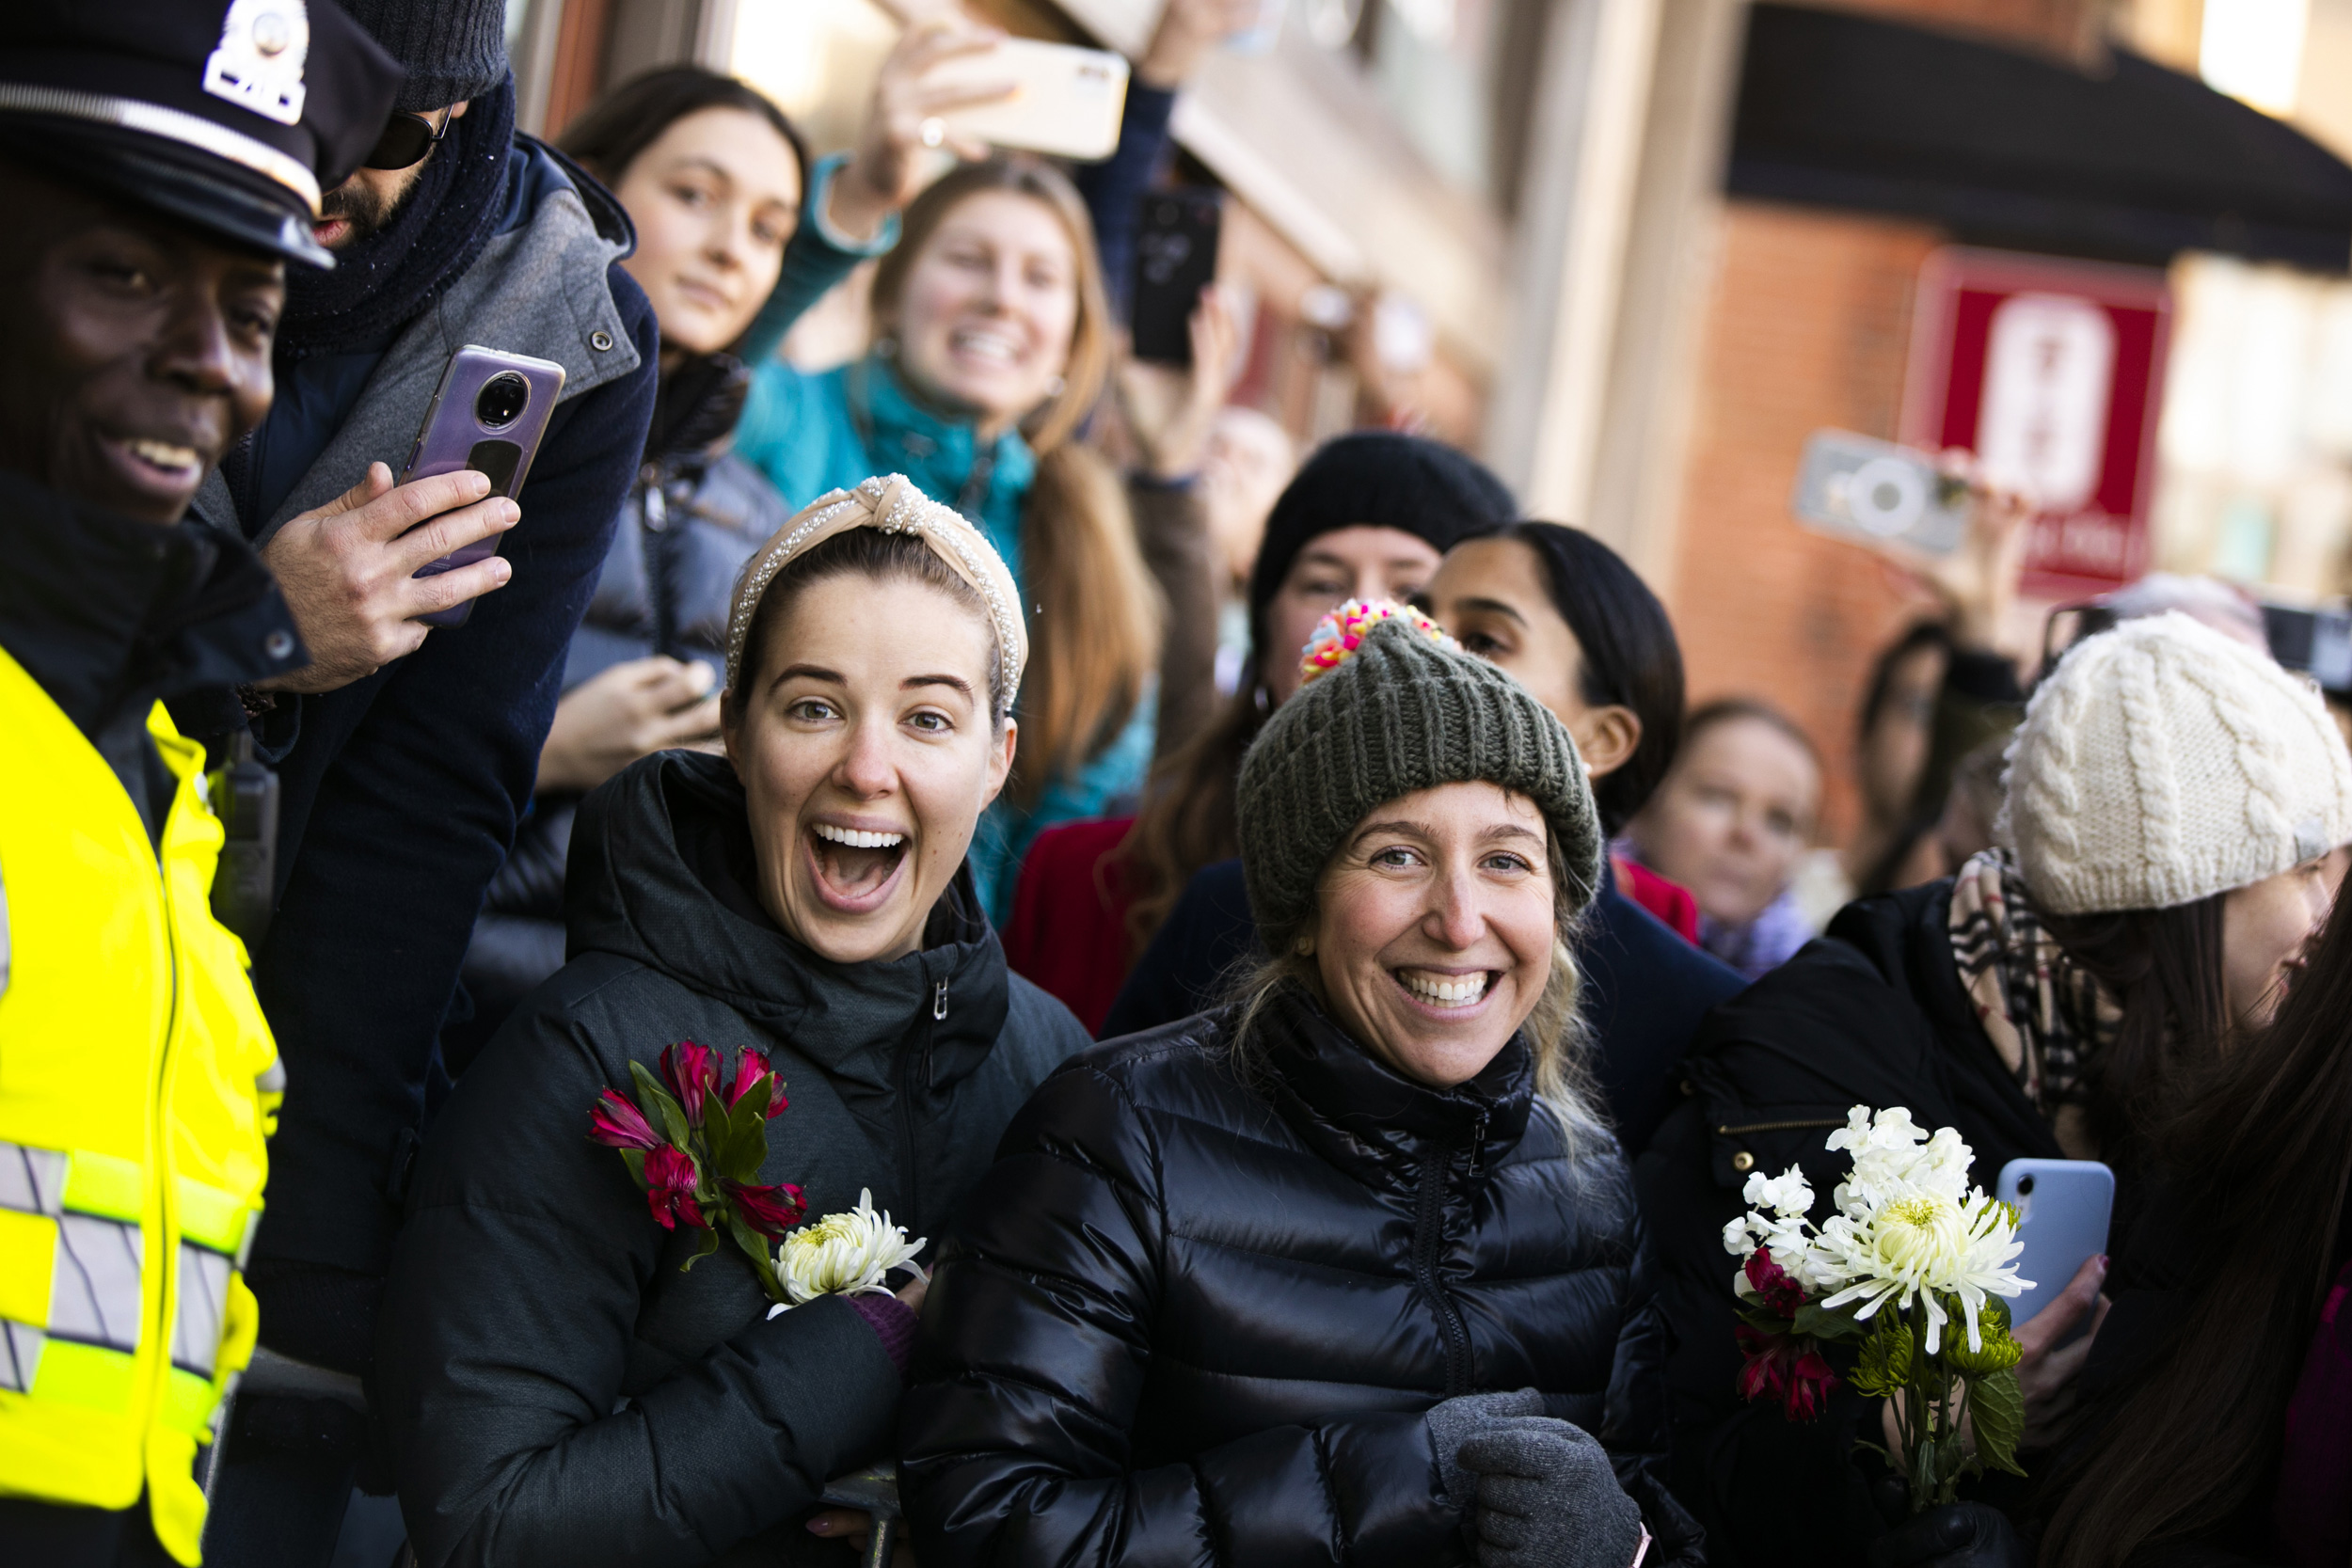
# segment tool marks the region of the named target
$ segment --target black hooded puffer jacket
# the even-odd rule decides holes
[[[986,1563],[1411,1565],[1466,1561],[1459,1512],[1443,1498],[1424,1412],[1452,1394],[1536,1387],[1551,1410],[1599,1435],[1655,1537],[1652,1568],[1699,1563],[1697,1529],[1665,1491],[1664,1338],[1625,1164],[1605,1133],[1572,1150],[1556,1114],[1534,1101],[1530,1053],[1516,1039],[1477,1078],[1445,1092],[1388,1070],[1293,990],[1267,1005],[1248,1068],[1230,1051],[1231,1009],[1097,1047],[1049,1078],[1008,1131],[997,1161],[935,1275],[901,1429],[901,1488],[924,1568]]]
[[[451,1095],[420,1159],[378,1326],[376,1405],[391,1442],[411,1543],[425,1566],[850,1563],[849,1551],[798,1527],[827,1479],[887,1455],[901,1381],[876,1335],[846,1302],[826,1298],[773,1318],[750,1261],[730,1244],[682,1273],[695,1238],[660,1228],[616,1152],[586,1138],[591,1104],[680,1038],[721,1049],[761,1048],[784,1080],[789,1106],[771,1122],[761,1181],[801,1184],[811,1217],[853,1208],[862,1187],[914,1236],[942,1237],[981,1178],[1003,1129],[1035,1086],[1088,1038],[1067,1009],[1009,972],[962,875],[941,901],[920,951],[897,960],[834,965],[786,936],[755,902],[745,796],[724,759],[674,751],[641,760],[585,799],[573,842],[569,963],[519,1008]]]

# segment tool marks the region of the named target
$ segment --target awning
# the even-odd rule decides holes
[[[2296,130],[2195,80],[2122,51],[2095,74],[2049,58],[1856,14],[1760,3],[1751,9],[1726,188],[1739,196],[1929,218],[1968,242],[2161,265],[2182,249],[2213,250],[2340,273],[2352,264],[2352,166]]]

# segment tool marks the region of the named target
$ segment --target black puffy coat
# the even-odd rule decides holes
[[[1557,1114],[1535,1103],[1530,1053],[1517,1039],[1471,1082],[1444,1092],[1399,1077],[1359,1048],[1296,991],[1263,1010],[1250,1067],[1236,1066],[1228,1010],[1097,1047],[1049,1078],[1008,1131],[996,1164],[935,1275],[901,1430],[901,1487],[924,1568],[986,1563],[1433,1565],[1464,1560],[1459,1513],[1442,1498],[1424,1412],[1449,1395],[1534,1386],[1558,1414],[1599,1434],[1655,1535],[1653,1564],[1698,1562],[1696,1530],[1664,1489],[1663,1337],[1625,1165],[1605,1132],[1571,1149]]]
[[[1876,1444],[1877,1406],[1841,1379],[1818,1420],[1792,1424],[1773,1405],[1741,1401],[1732,1280],[1739,1262],[1723,1248],[1723,1228],[1748,1208],[1741,1196],[1749,1173],[1802,1165],[1816,1196],[1817,1223],[1850,1169],[1850,1156],[1825,1147],[1852,1106],[1906,1106],[1921,1128],[1956,1127],[1974,1153],[1973,1180],[1988,1189],[2010,1158],[2064,1158],[2063,1151],[1983,1032],[1960,978],[1947,928],[1952,881],[1948,879],[1846,906],[1823,937],[1708,1015],[1681,1067],[1684,1103],[1664,1120],[1637,1164],[1641,1204],[1657,1249],[1660,1301],[1671,1325],[1675,1489],[1704,1525],[1715,1558],[1742,1568],[1863,1568],[1868,1544],[1887,1525],[1870,1493],[1879,1463],[1853,1448],[1857,1435]],[[1984,1500],[2007,1504],[2015,1495],[1994,1477],[1979,1487]],[[1791,1528],[1788,1506],[1797,1498],[1806,1506],[1803,1528]]]
[[[1088,1038],[1067,1009],[1007,970],[997,940],[974,912],[967,876],[940,903],[922,950],[897,960],[834,965],[790,940],[756,906],[744,794],[723,759],[673,751],[642,760],[587,797],[579,820],[568,895],[573,959],[514,1015],[453,1091],[421,1156],[378,1327],[376,1408],[389,1432],[412,1542],[423,1565],[639,1565],[850,1560],[797,1527],[828,1478],[886,1454],[901,1381],[876,1336],[844,1301],[822,1300],[774,1318],[750,1262],[730,1244],[682,1273],[693,1238],[660,1228],[617,1153],[585,1138],[591,1104],[676,1040],[768,1051],[790,1102],[772,1122],[760,1181],[801,1184],[812,1217],[854,1207],[861,1187],[916,1236],[941,1237],[980,1179],[1002,1131],[1035,1085]]]

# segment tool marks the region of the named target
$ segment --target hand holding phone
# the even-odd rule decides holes
[[[1958,548],[1966,531],[1973,503],[1965,478],[1941,470],[1932,460],[1909,449],[1845,431],[1820,430],[1807,439],[1790,507],[1798,519],[1822,531],[1878,546],[1897,546],[1929,557],[1945,557]]]
[[[987,156],[987,143],[957,131],[946,117],[956,111],[1008,99],[1015,87],[1009,79],[974,79],[969,70],[948,71],[950,62],[989,56],[1005,35],[1000,29],[974,24],[954,12],[927,17],[907,27],[882,64],[859,143],[833,182],[826,217],[846,234],[862,240],[873,237],[889,215],[904,208],[935,172],[928,148],[973,161]]]
[[[518,495],[560,395],[565,373],[560,363],[467,344],[452,356],[404,468],[402,483],[463,470],[488,477],[492,494],[512,499]],[[483,537],[419,567],[417,577],[429,577],[476,562],[496,551],[496,539]],[[473,601],[470,597],[455,606],[418,617],[431,626],[459,626],[469,616]]]
[[[520,518],[516,502],[491,493],[487,476],[467,469],[396,486],[389,467],[377,461],[350,490],[326,505],[293,518],[264,542],[262,554],[293,610],[311,663],[263,684],[272,690],[323,694],[364,677],[421,646],[431,627],[421,618],[466,603],[505,584],[511,577],[511,564],[493,554],[462,568],[420,578],[420,568],[460,548],[494,539]]]

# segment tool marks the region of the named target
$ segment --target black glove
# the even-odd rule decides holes
[[[1931,1508],[1884,1533],[1868,1546],[1871,1568],[2031,1568],[2031,1558],[2003,1513],[1983,1503],[1966,1502]]]
[[[1513,1392],[1495,1392],[1459,1396],[1441,1402],[1425,1413],[1424,1421],[1438,1467],[1444,1497],[1463,1513],[1466,1525],[1475,1503],[1475,1475],[1464,1469],[1457,1456],[1461,1444],[1504,1418],[1542,1414],[1544,1398],[1533,1387]]]
[[[1479,1568],[1629,1568],[1641,1540],[1641,1512],[1619,1485],[1606,1452],[1594,1437],[1568,1422],[1538,1416],[1504,1418],[1462,1443],[1459,1463],[1477,1475],[1474,1529]]]

